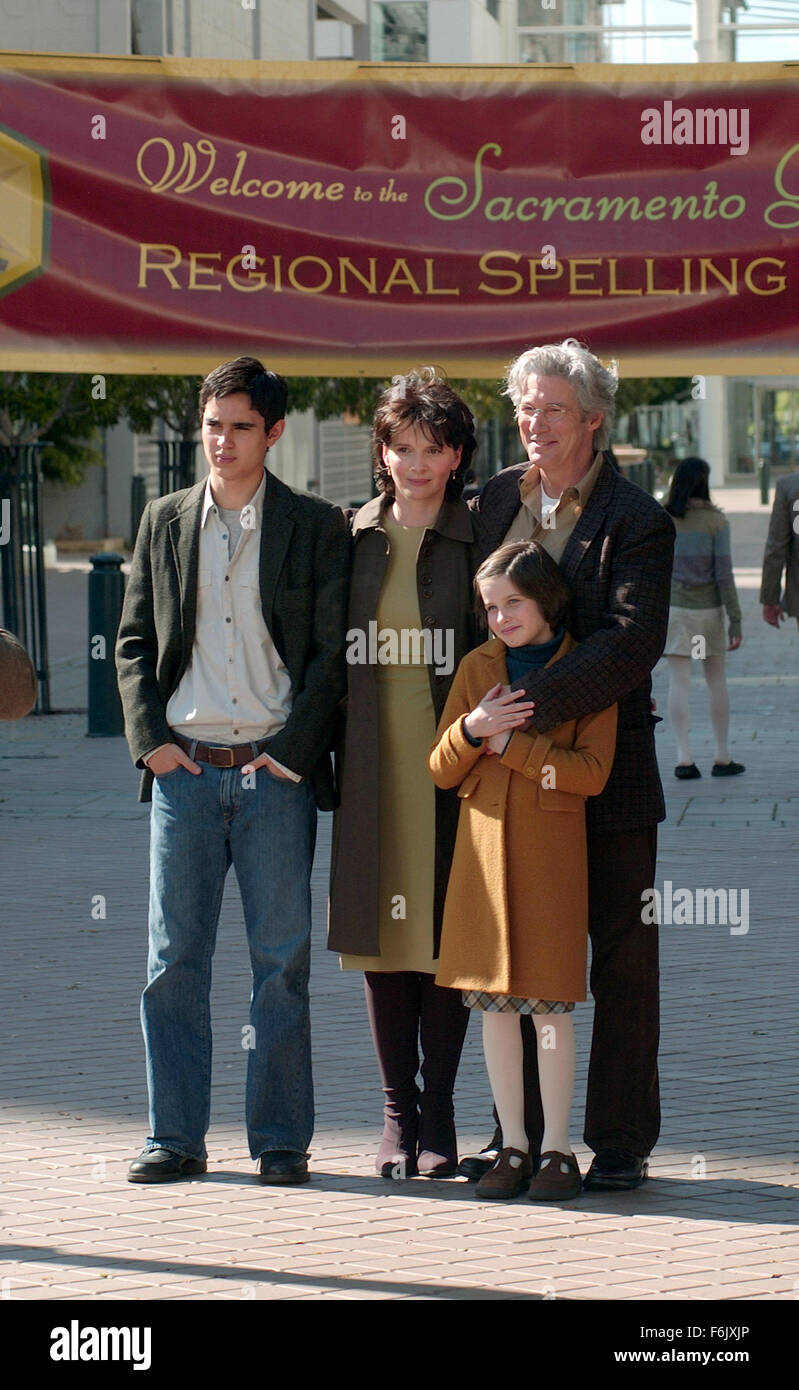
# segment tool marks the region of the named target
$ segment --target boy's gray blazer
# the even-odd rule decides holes
[[[342,511],[320,498],[291,488],[267,470],[261,535],[260,584],[263,618],[292,680],[293,707],[286,725],[269,740],[266,751],[283,765],[311,780],[319,809],[332,809],[336,801],[329,751],[340,702],[346,691],[345,638],[350,542]],[[173,738],[166,720],[166,705],[190,662],[195,634],[200,524],[206,480],[192,487],[149,502],[142,515],[116,643],[116,663],[128,743],[135,766],[143,768],[138,800],[150,801],[153,776],[143,765],[143,756]]]

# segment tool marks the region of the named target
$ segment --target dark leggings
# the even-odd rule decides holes
[[[419,1147],[438,1151],[452,1124],[452,1095],[470,1012],[463,1004],[460,991],[437,986],[433,975],[414,972],[368,972],[364,974],[366,1003],[386,1104],[386,1119],[408,1117],[420,1107]],[[416,1078],[420,1070],[424,1086],[421,1096]]]

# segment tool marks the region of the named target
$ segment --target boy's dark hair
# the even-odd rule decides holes
[[[288,389],[285,380],[278,374],[264,368],[260,361],[252,357],[240,356],[215,368],[204,378],[199,393],[199,407],[201,420],[207,401],[212,398],[222,398],[232,394],[243,393],[249,396],[252,409],[261,414],[265,421],[267,432],[279,421],[285,417]]]
[[[505,575],[519,591],[537,602],[544,618],[554,632],[564,620],[571,600],[570,589],[557,564],[537,541],[520,541],[505,544],[491,554],[478,569],[474,579],[474,586],[479,599],[481,581]]]
[[[474,418],[467,405],[449,384],[445,376],[430,366],[393,377],[391,385],[381,395],[373,420],[372,451],[374,478],[379,492],[394,497],[394,485],[389,470],[383,461],[382,446],[390,444],[396,433],[406,427],[417,427],[440,446],[461,447],[461,459],[454,476],[447,480],[445,495],[446,500],[457,500],[463,492],[464,480],[477,446]]]

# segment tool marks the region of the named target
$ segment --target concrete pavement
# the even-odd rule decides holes
[[[225,896],[214,977],[214,1088],[208,1176],[188,1183],[151,1189],[127,1184],[124,1171],[146,1133],[146,1098],[137,1002],[145,967],[148,811],[135,803],[135,778],[123,739],[88,740],[84,715],[61,715],[0,726],[0,835],[2,844],[0,1118],[2,1137],[2,1297],[18,1300],[111,1299],[368,1299],[787,1300],[799,1295],[798,1106],[796,1054],[799,638],[794,624],[777,634],[762,623],[756,601],[767,513],[748,492],[716,494],[731,513],[736,571],[744,613],[744,646],[728,658],[733,717],[732,753],[748,770],[728,784],[709,777],[712,754],[706,700],[697,674],[693,694],[701,782],[678,783],[669,724],[659,725],[658,744],[670,815],[661,830],[658,887],[734,890],[748,892],[748,924],[663,925],[663,1131],[646,1186],[630,1194],[587,1195],[562,1207],[478,1202],[464,1181],[381,1181],[371,1168],[379,1130],[380,1094],[358,977],[342,973],[323,941],[330,816],[322,816],[314,875],[313,1025],[317,1112],[311,1183],[295,1190],[256,1185],[242,1130],[248,976],[242,916],[232,876]],[[85,641],[80,572],[51,576],[51,633],[57,634],[54,704],[71,709],[81,703]],[[487,1138],[491,1109],[477,1025],[469,1029],[456,1097],[459,1136],[465,1153]],[[579,1139],[591,1022],[591,1004],[577,1008],[578,1076],[571,1137],[583,1169],[590,1157]],[[666,713],[666,673],[658,668],[655,685],[660,714]]]

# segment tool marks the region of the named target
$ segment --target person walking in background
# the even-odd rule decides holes
[[[710,469],[706,461],[693,457],[681,460],[674,469],[665,508],[675,522],[676,536],[668,632],[664,654],[668,658],[669,678],[668,710],[679,748],[675,777],[686,780],[702,777],[689,749],[689,697],[692,661],[701,661],[709,695],[711,719],[716,745],[712,776],[735,776],[745,771],[744,765],[731,760],[728,749],[729,701],[725,673],[725,650],[735,651],[741,644],[741,612],[734,581],[730,545],[730,527],[721,510],[711,503],[708,484]],[[728,640],[724,632],[724,609],[728,619]]]
[[[152,800],[148,980],[141,1003],[152,1129],[143,1152],[129,1167],[130,1182],[171,1182],[204,1172],[211,1092],[211,969],[225,878],[232,862],[241,894],[253,976],[248,1032],[246,1119],[250,1150],[261,1182],[294,1184],[308,1181],[307,1152],[314,1121],[308,988],[311,914],[310,876],[315,844],[317,808],[331,810],[336,800],[329,751],[345,680],[344,640],[350,544],[342,511],[320,498],[291,489],[265,468],[265,456],[285,430],[286,382],[255,359],[243,356],[214,369],[202,384],[199,400],[207,480],[149,503],[140,524],[118,635],[116,657],[126,734],[134,763],[143,770],[140,800]]]
[[[464,1004],[482,1011],[484,1054],[504,1143],[495,1163],[477,1184],[476,1195],[491,1199],[512,1199],[527,1188],[531,1201],[575,1198],[581,1191],[581,1174],[570,1144],[569,1121],[574,1082],[573,1002],[585,999],[589,897],[584,799],[602,792],[614,759],[617,705],[560,725],[542,735],[520,731],[533,706],[523,690],[504,694],[502,689],[531,669],[544,669],[576,647],[563,623],[571,595],[556,563],[539,544],[521,541],[500,547],[478,570],[475,581],[493,637],[461,661],[428,762],[437,787],[459,787],[460,817],[444,917],[437,983],[464,990]],[[533,1158],[525,1128],[524,1064],[520,1017],[532,1016],[538,1040],[538,1066],[544,1123],[540,1158]]]
[[[458,992],[435,984],[442,913],[457,823],[457,794],[434,789],[426,761],[458,661],[477,641],[472,585],[477,525],[462,497],[463,481],[476,447],[474,420],[466,404],[430,367],[395,378],[378,403],[373,430],[373,458],[379,495],[361,507],[352,522],[354,548],[348,626],[348,691],[345,742],[339,777],[341,804],[334,818],[331,872],[329,948],[342,953],[342,968],[364,970],[366,1004],[384,1092],[384,1127],[375,1167],[384,1178],[454,1174],[458,1162],[453,1112],[453,1089],[469,1014]],[[417,1086],[421,1047],[423,1091]]]
[[[777,480],[773,505],[763,560],[760,602],[763,606],[763,619],[777,629],[787,616],[795,617],[799,627],[799,471],[782,477]]]

